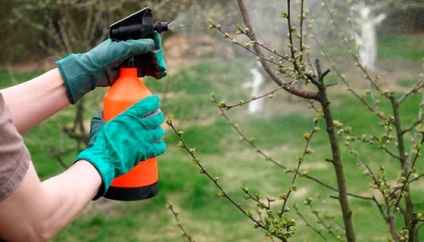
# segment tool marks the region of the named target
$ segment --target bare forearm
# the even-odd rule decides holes
[[[66,89],[59,70],[55,68],[31,80],[15,86],[1,90],[7,105],[11,113],[14,124],[19,132],[21,134],[61,110],[69,104],[69,100],[66,93]]]
[[[100,186],[102,181],[96,169],[89,163],[85,161],[79,161],[66,171],[61,174],[43,182],[43,187],[46,192],[46,197],[50,198],[51,204],[44,208],[50,210],[50,215],[45,219],[50,222],[49,229],[52,235],[56,234],[72,222],[81,212],[93,198],[96,194]]]
[[[31,164],[22,182],[16,191],[9,197],[0,203],[0,238],[10,241],[43,241],[51,238],[74,220],[77,216],[96,194],[100,186],[102,181],[96,169],[89,163],[85,161],[79,161],[66,171],[41,183],[39,181],[33,165]]]

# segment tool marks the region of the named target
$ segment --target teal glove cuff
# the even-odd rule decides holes
[[[119,72],[114,69],[118,67],[111,66],[110,68],[104,67],[98,67],[94,65],[90,66],[86,63],[90,63],[83,54],[71,54],[66,57],[60,61],[56,62],[58,68],[64,81],[68,97],[71,103],[74,104],[79,100],[87,93],[96,88],[96,86],[106,86],[111,83],[118,78]]]
[[[96,200],[105,194],[110,185],[115,177],[115,170],[110,161],[104,160],[101,162],[99,162],[99,157],[105,157],[104,152],[103,150],[95,149],[91,149],[89,150],[85,150],[81,151],[79,155],[77,157],[77,161],[80,160],[85,160],[91,163],[96,169],[101,177],[102,181],[102,184],[93,200]]]

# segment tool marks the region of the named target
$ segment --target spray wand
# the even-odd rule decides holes
[[[104,96],[103,118],[107,121],[113,118],[138,101],[152,94],[140,78],[142,65],[146,57],[145,55],[138,55],[125,60],[120,67],[120,75],[116,81]],[[156,157],[141,162],[128,173],[114,179],[104,197],[115,200],[128,201],[143,200],[155,196],[158,192],[158,174],[157,161]],[[114,41],[122,41],[132,39],[153,38],[155,30],[159,33],[168,30],[168,23],[159,21],[154,24],[152,10],[149,8],[144,8],[111,25],[109,29],[109,37]]]

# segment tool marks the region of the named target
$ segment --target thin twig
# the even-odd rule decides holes
[[[178,212],[176,212],[172,203],[170,202],[167,203],[167,208],[171,211],[177,223],[178,228],[181,230],[182,234],[183,237],[187,239],[187,241],[192,242],[196,242],[192,238],[187,232],[186,230],[181,223],[179,219],[179,215]]]

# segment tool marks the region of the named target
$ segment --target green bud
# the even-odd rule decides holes
[[[341,121],[335,120],[334,119],[333,123],[336,128],[342,128],[343,127],[343,123],[339,122]]]
[[[308,147],[305,152],[307,154],[311,154],[315,152],[309,147]]]
[[[172,126],[172,116],[171,115],[167,115],[167,117],[166,124],[170,126]]]
[[[217,106],[222,109],[225,109],[227,107],[224,101],[222,101],[218,103]]]

